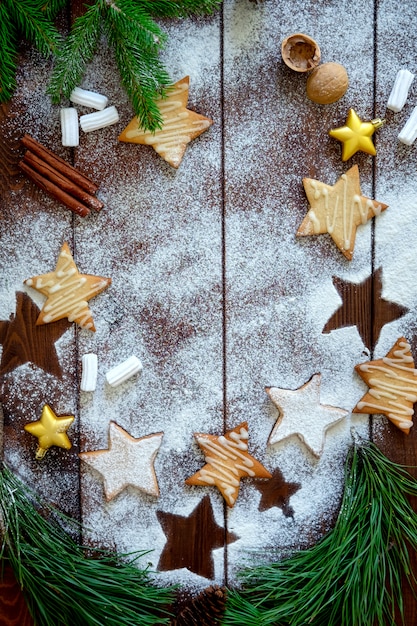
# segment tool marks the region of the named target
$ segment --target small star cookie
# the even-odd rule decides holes
[[[385,210],[389,206],[361,195],[358,165],[354,166],[341,176],[334,186],[327,185],[317,180],[308,178],[303,179],[303,184],[310,206],[309,211],[298,229],[297,236],[305,236],[329,233],[340,250],[348,260],[352,259],[354,249],[357,227]]]
[[[141,130],[139,119],[135,117],[119,136],[119,141],[152,146],[156,152],[174,168],[178,168],[181,162],[188,144],[211,126],[213,122],[208,118],[187,109],[189,86],[189,77],[187,76],[173,85],[169,90],[166,98],[161,98],[157,102],[163,121],[163,127],[153,132]]]
[[[323,451],[325,434],[328,429],[346,416],[348,411],[336,407],[320,404],[320,396],[321,374],[315,374],[309,381],[296,390],[281,389],[276,387],[266,387],[266,391],[273,403],[279,411],[279,417],[269,437],[268,444],[273,445],[296,435],[316,457],[320,457]]]
[[[206,465],[185,481],[187,485],[215,485],[222,494],[228,506],[233,507],[237,499],[239,491],[241,478],[246,477],[271,478],[272,476],[263,466],[263,465],[248,453],[248,424],[244,422],[233,429],[220,436],[198,433],[194,434],[198,444],[205,454]]]
[[[413,425],[412,419],[414,412],[414,405],[417,401],[417,372],[411,352],[411,346],[405,338],[401,336],[387,355],[381,359],[360,364],[355,366],[355,370],[368,386],[369,390],[357,404],[353,411],[354,413],[383,414],[396,426],[406,434],[409,434],[410,429]]]
[[[55,271],[46,274],[35,276],[24,281],[26,285],[35,289],[47,297],[36,323],[43,324],[67,318],[71,322],[76,322],[81,328],[96,331],[91,312],[87,304],[88,300],[100,293],[111,284],[111,279],[87,274],[80,274],[76,266],[67,243],[64,243],[59,255]]]

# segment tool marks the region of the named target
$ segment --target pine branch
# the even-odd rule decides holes
[[[10,99],[16,87],[17,51],[17,38],[15,30],[10,21],[10,17],[7,8],[4,4],[0,3],[0,56],[1,60],[0,67],[0,103],[4,103]]]
[[[45,14],[48,19],[54,19],[57,15],[62,9],[67,6],[67,0],[43,0],[42,5],[42,10]]]
[[[168,17],[172,18],[179,17],[187,17],[193,15],[199,15],[210,14],[221,5],[221,0],[140,0],[141,6],[151,15],[158,17]]]
[[[56,50],[60,42],[60,35],[52,23],[42,10],[43,3],[41,1],[27,0],[3,0],[17,29],[28,41],[32,42],[39,51],[45,56]]]
[[[0,557],[9,561],[26,597],[29,608],[38,626],[148,626],[167,623],[166,606],[172,601],[171,592],[168,588],[157,588],[152,585],[147,569],[139,569],[134,562],[146,553],[131,555],[121,555],[94,550],[92,558],[86,558],[84,549],[75,543],[53,516],[58,515],[66,524],[76,528],[75,523],[45,505],[17,479],[11,471],[5,468],[0,473],[0,514],[2,537]],[[42,508],[42,515],[37,511]]]
[[[411,507],[406,495],[417,496],[417,481],[413,480],[404,468],[390,461],[371,443],[363,442],[354,446],[346,465],[345,490],[339,515],[334,529],[310,549],[300,551],[282,561],[243,572],[244,588],[240,593],[230,591],[224,624],[228,626],[263,626],[275,624],[297,626],[308,624],[315,626],[368,626],[372,624],[394,624],[396,604],[404,622],[404,609],[402,599],[402,579],[403,573],[414,591],[416,580],[410,568],[409,550],[417,550],[417,516]]]

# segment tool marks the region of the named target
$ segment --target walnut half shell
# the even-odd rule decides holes
[[[307,72],[313,69],[320,63],[321,53],[318,44],[310,37],[302,33],[295,33],[285,38],[282,43],[281,48],[281,52],[284,63],[293,70],[297,72]]]

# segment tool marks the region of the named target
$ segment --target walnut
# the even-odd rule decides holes
[[[300,33],[295,33],[284,39],[281,46],[282,57],[285,64],[296,72],[306,72],[311,70],[319,64],[321,56],[320,49],[317,43],[310,36]]]
[[[314,102],[320,104],[328,104],[338,101],[345,93],[349,85],[348,76],[346,70],[343,66],[335,62],[329,62],[321,65],[313,70],[307,79],[306,90],[308,98]]]

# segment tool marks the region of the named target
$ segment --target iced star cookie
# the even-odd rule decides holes
[[[333,187],[317,180],[308,178],[303,179],[303,184],[310,206],[309,211],[297,231],[297,236],[305,236],[329,233],[342,253],[348,260],[352,259],[354,249],[357,227],[372,218],[380,215],[388,206],[375,200],[370,199],[361,195],[359,172],[359,166],[355,165],[341,176]]]
[[[157,153],[173,167],[178,168],[181,162],[188,144],[211,126],[213,122],[208,118],[187,109],[189,86],[189,77],[187,76],[176,83],[168,92],[168,96],[157,101],[158,106],[163,120],[163,127],[153,132],[141,130],[138,118],[136,116],[118,137],[119,141],[147,145],[151,145]]]

